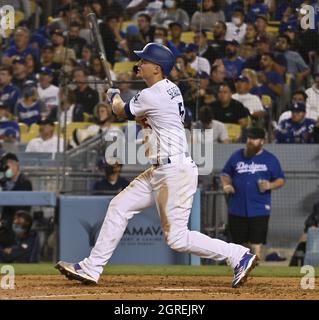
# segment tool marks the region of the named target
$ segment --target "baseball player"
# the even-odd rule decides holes
[[[69,279],[76,279],[86,284],[97,283],[103,270],[103,266],[107,264],[119,242],[127,226],[129,219],[155,203],[159,213],[164,236],[167,243],[173,250],[194,254],[204,258],[208,258],[220,261],[225,259],[234,268],[234,276],[231,287],[237,287],[245,282],[249,273],[257,265],[257,257],[249,252],[247,248],[240,245],[225,242],[218,239],[213,239],[199,232],[188,230],[188,222],[193,200],[193,196],[197,189],[198,169],[188,152],[183,123],[185,112],[182,95],[178,87],[167,78],[175,62],[172,52],[165,46],[154,43],[149,43],[140,51],[133,51],[140,59],[136,68],[138,76],[144,79],[148,87],[135,95],[127,104],[120,97],[120,90],[111,88],[107,91],[107,95],[112,105],[113,112],[121,118],[140,120],[151,134],[147,140],[146,152],[152,164],[150,168],[141,174],[110,202],[98,239],[88,258],[74,264],[61,261],[57,263],[56,268]]]

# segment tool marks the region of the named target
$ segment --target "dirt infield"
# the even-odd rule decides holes
[[[15,289],[0,289],[0,299],[68,299],[72,300],[77,299],[86,300],[90,299],[103,300],[179,300],[222,300],[229,299],[233,300],[240,299],[246,300],[251,299],[259,299],[263,300],[276,299],[284,300],[289,299],[296,300],[319,299],[319,282],[316,286],[314,290],[302,290],[300,286],[300,278],[277,278],[255,277],[250,279],[244,287],[236,289],[230,288],[231,277],[197,276],[137,276],[127,275],[119,276],[109,275],[103,276],[98,286],[85,286],[77,282],[68,280],[61,276],[51,276],[22,275],[16,276],[15,283]]]

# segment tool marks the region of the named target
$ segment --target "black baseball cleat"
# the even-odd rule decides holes
[[[55,266],[55,268],[59,270],[60,273],[64,275],[70,280],[77,280],[86,285],[98,284],[97,283],[97,281],[86,273],[84,271],[80,266],[78,263],[74,264],[65,262],[63,261],[59,261]]]

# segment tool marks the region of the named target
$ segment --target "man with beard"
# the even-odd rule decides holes
[[[226,56],[223,60],[224,65],[226,70],[226,78],[230,80],[236,80],[240,74],[245,62],[244,59],[239,56],[238,55],[239,43],[236,40],[228,41],[228,42],[226,46]]]
[[[228,197],[229,225],[229,230],[232,242],[250,247],[256,255],[262,258],[262,252],[263,244],[266,244],[269,218],[271,211],[271,190],[278,189],[284,185],[285,179],[279,160],[271,153],[263,148],[265,141],[265,131],[260,128],[252,128],[248,130],[246,147],[233,153],[225,165],[222,171],[221,179],[224,191]]]

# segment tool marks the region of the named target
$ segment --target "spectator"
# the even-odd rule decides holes
[[[119,88],[121,92],[120,95],[122,99],[124,102],[128,102],[135,96],[136,92],[136,91],[131,89],[131,85],[130,81],[132,80],[131,75],[129,72],[124,72],[119,74],[117,79],[119,83],[118,83],[118,88]],[[122,83],[119,82],[124,82]]]
[[[256,18],[255,24],[257,33],[257,36],[263,38],[268,39],[269,43],[272,44],[274,43],[274,36],[268,32],[267,33],[268,21],[268,17],[264,15],[258,15]]]
[[[9,109],[8,105],[7,105],[1,101],[0,102],[0,142],[11,143],[18,143],[20,140],[20,131],[19,126],[17,122],[12,120],[11,117],[10,109]]]
[[[15,57],[20,57],[24,59],[29,55],[31,55],[36,59],[34,60],[39,61],[39,52],[30,45],[30,39],[31,35],[29,30],[25,27],[18,27],[15,32],[14,35],[14,44],[7,49],[4,53],[2,60],[3,64],[7,65],[11,65]]]
[[[23,87],[24,89],[26,83],[29,81],[35,82],[36,84],[36,80],[35,75],[32,75],[28,74],[27,69],[26,62],[24,58],[16,57],[13,61],[13,78],[12,82],[14,86],[18,87],[22,92]]]
[[[255,45],[257,37],[257,27],[252,23],[248,23],[247,26],[245,35],[243,43]]]
[[[104,45],[106,56],[108,61],[113,65],[116,61],[120,61],[129,54],[126,39],[125,41],[125,36],[123,32],[121,32],[121,21],[117,14],[109,14],[106,19],[106,22],[100,23],[99,26]]]
[[[41,55],[41,65],[45,67],[53,69],[56,71],[60,69],[61,67],[61,63],[58,63],[54,62],[54,52],[55,50],[53,45],[51,44],[47,44],[42,48]]]
[[[115,12],[119,14],[121,14],[124,10],[124,8],[120,5],[118,1],[114,0],[102,0],[101,2],[103,9],[103,16],[106,16],[110,14],[110,12]]]
[[[125,34],[126,41],[126,45],[128,49],[126,53],[127,58],[131,61],[135,61],[137,60],[137,56],[135,55],[134,51],[137,50],[139,51],[143,49],[144,45],[144,41],[141,35],[137,26],[135,25],[129,25],[126,30],[126,36]]]
[[[280,35],[277,40],[276,49],[282,54],[283,54],[286,59],[287,63],[287,72],[293,80],[295,82],[292,86],[293,91],[303,86],[305,80],[310,73],[310,69],[309,67],[302,58],[298,52],[292,51],[290,49],[290,38],[286,35]]]
[[[259,96],[266,95],[270,96],[275,103],[276,98],[280,96],[283,92],[284,79],[280,74],[274,71],[274,56],[270,53],[263,54],[260,62],[260,66],[263,71],[262,71],[257,74],[258,80],[261,85],[260,87],[252,89],[251,93]]]
[[[31,263],[38,262],[39,258],[39,239],[36,231],[32,230],[31,229],[33,221],[31,215],[26,211],[20,210],[15,213],[12,227],[15,237],[15,241],[12,245],[8,246],[4,246],[0,244],[0,263]]]
[[[80,59],[82,52],[83,47],[87,44],[86,41],[86,40],[79,36],[81,27],[78,23],[74,22],[70,24],[70,26],[68,34],[68,47],[74,50],[77,59]]]
[[[92,189],[92,194],[99,195],[107,194],[109,192],[117,193],[121,191],[126,188],[129,184],[129,181],[121,176],[121,173],[122,165],[117,162],[113,163],[115,164],[105,164],[105,177],[95,182]]]
[[[250,22],[255,22],[257,17],[262,15],[266,17],[267,17],[268,13],[268,9],[266,5],[263,3],[261,3],[265,1],[255,0],[248,0],[248,8],[246,16],[246,20]]]
[[[98,135],[100,135],[103,139],[104,133],[110,135],[114,137],[118,137],[120,131],[122,134],[122,131],[112,124],[113,120],[112,110],[110,106],[104,103],[98,103],[94,109],[94,118],[95,124],[91,125],[85,129],[76,129],[73,133],[73,140],[71,143],[71,147],[75,148],[76,147],[86,140]]]
[[[142,13],[138,15],[137,22],[140,34],[141,34],[143,41],[144,39],[144,44],[146,44],[150,42],[153,42],[154,40],[155,27],[151,25],[151,18],[148,14],[144,13]]]
[[[217,6],[216,1],[217,0],[203,0],[202,5],[202,11],[196,11],[193,15],[191,19],[191,29],[194,31],[202,29],[204,30],[208,30],[212,31],[214,26],[217,21],[225,21],[225,16],[222,10]]]
[[[74,92],[70,90],[67,90],[66,95],[62,91],[60,94],[61,103],[60,116],[58,113],[58,109],[56,108],[51,110],[47,117],[52,121],[58,121],[61,128],[65,127],[65,123],[68,124],[72,122],[82,122],[84,119],[84,114],[82,105],[76,104],[76,98]]]
[[[226,72],[225,67],[223,63],[219,64],[216,64],[212,66],[212,70],[210,78],[210,82],[208,86],[207,93],[211,95],[211,101],[206,101],[206,103],[210,103],[216,100],[217,99],[220,86],[225,82],[226,78]]]
[[[262,55],[272,53],[270,49],[271,47],[270,43],[268,38],[258,36],[256,40],[256,55],[253,56],[247,60],[245,64],[245,68],[247,68],[252,69],[256,71],[260,71],[261,69],[261,65],[260,63]],[[284,75],[287,69],[287,61],[283,54],[276,52],[278,53],[274,53],[273,58],[274,59],[273,64],[273,71],[274,71],[282,75]]]
[[[186,47],[186,43],[181,40],[182,32],[182,25],[177,22],[173,22],[169,24],[169,28],[171,36],[171,40],[170,41],[177,49],[180,53],[184,53]]]
[[[59,88],[56,86],[52,84],[54,72],[53,69],[51,69],[47,67],[43,67],[40,69],[39,76],[39,81],[38,85],[37,90],[39,97],[45,105],[45,109],[43,111],[45,114],[46,117],[54,109],[56,109],[59,105]]]
[[[93,58],[93,46],[87,44],[83,46],[81,53],[81,57],[77,62],[78,65],[89,70],[92,68]]]
[[[319,204],[318,202],[313,205],[313,208],[311,213],[307,218],[304,223],[305,227],[304,228],[304,232],[301,237],[294,252],[289,264],[289,266],[300,266],[304,265],[304,259],[306,251],[307,237],[307,233],[309,229],[318,229],[319,225]]]
[[[240,74],[244,66],[244,62],[245,62],[242,58],[238,56],[239,44],[236,40],[233,40],[228,42],[226,46],[226,57],[223,59],[223,63],[225,67],[226,71],[226,78],[235,81]]]
[[[306,118],[308,118],[312,119],[316,121],[318,120],[318,113],[315,111],[310,109],[307,100],[308,102],[308,95],[303,91],[299,90],[295,92],[294,93],[292,97],[292,104],[297,103],[302,103],[306,104]],[[281,114],[278,120],[278,124],[279,123],[284,120],[291,118],[292,114],[291,110],[290,109],[291,105],[289,105],[289,109]]]
[[[256,120],[261,119],[265,117],[266,113],[262,105],[261,101],[259,97],[250,93],[249,94],[250,88],[249,80],[246,76],[240,75],[237,80],[236,83],[236,89],[237,93],[233,94],[232,98],[242,103],[244,107],[248,109],[251,116],[253,120]]]
[[[206,32],[202,30],[203,31],[196,31],[195,34],[194,39],[194,43],[198,46],[199,50],[198,52],[200,57],[203,57],[207,59],[211,64],[215,59],[215,51],[212,46],[209,46]]]
[[[223,83],[220,87],[218,95],[218,100],[212,103],[212,108],[214,116],[214,119],[223,123],[230,123],[239,124],[243,128],[247,128],[248,124],[248,120],[249,112],[239,101],[232,99],[232,89],[229,84]]]
[[[65,38],[61,29],[56,29],[51,32],[51,40],[54,47],[54,53],[53,62],[60,64],[63,64],[66,59],[69,58],[76,59],[75,53],[73,49],[67,48],[65,45]]]
[[[232,21],[226,23],[227,27],[227,31],[225,39],[228,41],[236,40],[240,45],[243,41],[246,33],[247,24],[243,22],[245,17],[243,9],[239,7],[238,7],[236,8],[235,8],[232,14]]]
[[[290,119],[287,119],[280,122],[276,131],[276,143],[314,143],[314,130],[316,126],[316,121],[305,117],[306,113],[306,105],[300,102],[296,102],[291,105],[291,110],[292,114]]]
[[[231,241],[238,244],[244,244],[249,245],[254,253],[261,258],[263,245],[266,244],[271,205],[271,191],[279,188],[283,186],[285,181],[284,174],[277,158],[271,153],[263,148],[265,141],[265,133],[263,129],[257,128],[252,128],[248,130],[246,147],[233,153],[223,168],[221,178],[224,192],[228,195],[228,221]]]
[[[308,111],[311,113],[315,115],[316,120],[318,120],[319,118],[319,73],[315,73],[313,76],[313,80],[314,82],[312,86],[306,90],[307,100],[307,113]]]
[[[152,25],[159,26],[168,27],[170,23],[175,22],[179,23],[182,27],[182,31],[187,31],[189,28],[189,20],[190,20],[188,15],[184,10],[179,7],[179,0],[165,0],[164,3],[164,7],[153,16],[152,21]]]
[[[210,44],[214,51],[214,56],[210,61],[213,65],[216,61],[216,59],[223,59],[226,54],[226,48],[227,42],[225,39],[227,28],[226,24],[222,21],[218,21],[214,26],[213,31],[213,36],[214,40],[211,41]]]
[[[12,70],[11,66],[0,66],[0,101],[4,102],[9,108],[11,113],[13,114],[15,109],[15,106],[21,93],[20,92],[19,88],[13,85],[12,82]]]
[[[168,31],[166,28],[162,27],[156,27],[154,35],[154,42],[157,43],[167,46],[172,52],[175,57],[176,58],[181,55],[181,53],[175,46],[172,41],[168,41]]]
[[[76,91],[75,89],[76,102],[77,104],[81,104],[83,107],[84,112],[85,112],[91,115],[93,114],[93,110],[95,106],[99,101],[99,95],[97,91],[92,89],[87,83],[79,83],[82,81],[87,81],[88,79],[89,74],[87,69],[81,68],[76,68],[73,72],[73,77],[74,81],[78,81]]]
[[[31,76],[35,76],[33,75],[38,72],[38,69],[39,67],[37,62],[32,55],[27,55],[25,59],[26,63],[27,74]]]
[[[185,50],[185,54],[190,67],[198,73],[200,73],[204,72],[210,75],[211,67],[209,62],[206,58],[198,56],[198,52],[199,48],[194,44],[188,44]]]
[[[57,135],[55,135],[54,130],[54,122],[47,118],[38,122],[39,126],[39,137],[33,139],[27,144],[26,148],[26,152],[38,152],[55,153],[59,152],[63,152],[64,142],[62,138],[60,138],[60,142],[59,144]],[[60,148],[58,150],[58,143]]]
[[[32,191],[32,183],[24,174],[20,169],[19,161],[16,155],[12,153],[5,153],[1,158],[0,162],[0,166],[4,173],[4,177],[0,180],[0,184],[2,191]],[[3,206],[2,209],[1,222],[6,226],[7,230],[12,231],[12,223],[14,218],[14,214],[19,210],[30,210],[30,206]]]
[[[207,106],[204,106],[200,108],[199,113],[199,121],[196,122],[193,128],[196,129],[206,130],[207,129],[213,129],[212,136],[211,134],[207,134],[207,136],[209,140],[205,140],[205,143],[221,143],[225,144],[229,143],[229,139],[227,130],[225,126],[222,122],[217,121],[213,119],[213,113],[211,107]]]
[[[30,127],[33,124],[38,122],[41,118],[41,113],[43,110],[43,103],[40,102],[36,87],[33,84],[29,85],[28,84],[23,88],[22,95],[22,99],[18,102],[16,110],[16,114],[20,122],[26,123],[25,124]]]
[[[246,61],[254,57],[256,53],[255,50],[255,44],[249,43],[244,42],[244,44],[243,42],[240,48],[239,55],[240,56],[244,59],[242,60]]]

